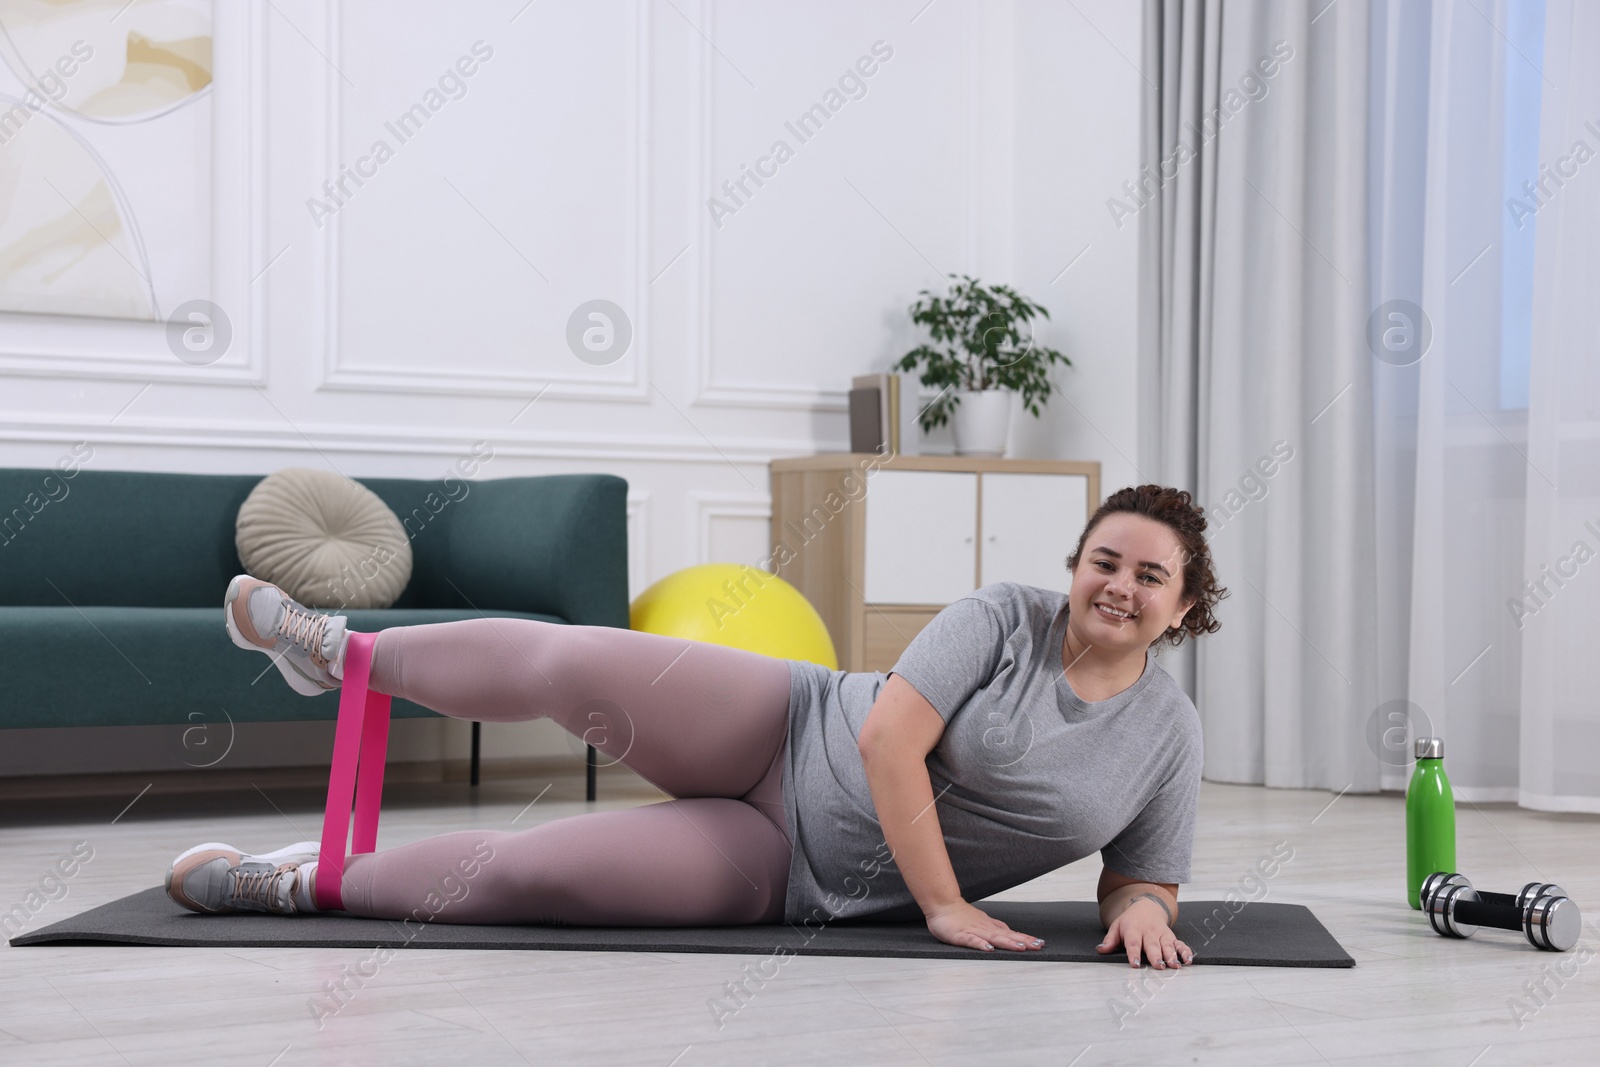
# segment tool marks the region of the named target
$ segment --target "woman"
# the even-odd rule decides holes
[[[921,918],[941,942],[983,950],[1037,950],[1043,943],[968,904],[1100,850],[1104,864],[1098,890],[1106,953],[1123,946],[1131,965],[1182,966],[1193,954],[1173,933],[1178,884],[1188,880],[1201,764],[1200,720],[1190,700],[1151,658],[1154,644],[1218,630],[1210,610],[1220,598],[1203,533],[1207,522],[1186,491],[1147,485],[1118,491],[1096,511],[1069,559],[1070,594],[1005,582],[989,585],[946,607],[911,643],[889,673],[851,672],[636,631],[491,618],[382,630],[372,652],[371,687],[456,717],[499,722],[549,716],[676,799],[623,810],[586,813],[518,831],[466,830],[348,859],[341,890],[345,912],[361,916],[469,923],[671,926]],[[180,854],[167,875],[168,894],[191,911],[313,912],[317,842],[304,842],[259,857],[213,842]],[[269,653],[296,689],[313,694],[340,684],[346,620],[305,609],[268,583],[240,575],[229,587],[224,614],[235,644]]]

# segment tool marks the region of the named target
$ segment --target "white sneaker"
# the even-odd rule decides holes
[[[315,911],[314,873],[321,843],[307,840],[261,856],[246,855],[230,845],[212,842],[189,849],[176,858],[166,874],[165,887],[170,899],[192,911],[211,914],[245,911],[291,914]]]
[[[341,685],[343,649],[348,630],[345,615],[331,615],[302,606],[275,585],[242,573],[231,580],[225,598],[225,625],[236,646],[269,654],[292,688],[304,695],[315,696]]]

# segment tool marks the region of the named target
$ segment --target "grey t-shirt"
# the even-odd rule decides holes
[[[1069,609],[1067,594],[1003,581],[986,586],[946,607],[915,637],[892,669],[929,701],[947,725],[926,760],[943,838],[964,899],[978,901],[1099,851],[1105,865],[1129,878],[1162,883],[1188,882],[1203,755],[1200,719],[1190,699],[1147,650],[1144,673],[1130,688],[1104,701],[1084,702],[1065,680],[1061,655]],[[790,743],[782,792],[794,851],[787,884],[786,921],[872,917],[885,921],[920,919],[923,914],[890,859],[859,754],[859,732],[889,674],[882,672],[848,672],[791,660]]]

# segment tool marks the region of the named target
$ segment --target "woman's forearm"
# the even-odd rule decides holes
[[[863,750],[863,764],[883,833],[899,872],[926,917],[963,898],[949,858],[934,805],[934,797],[925,759],[908,752],[890,750],[875,752]]]
[[[1175,927],[1178,911],[1177,899],[1162,886],[1150,883],[1133,883],[1121,887],[1109,893],[1101,903],[1099,908],[1102,925],[1109,929],[1112,922],[1133,902],[1142,897],[1149,897],[1166,912],[1168,927]]]

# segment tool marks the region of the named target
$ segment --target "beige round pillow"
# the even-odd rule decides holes
[[[309,468],[286,468],[258,482],[241,506],[236,520],[236,546],[241,561],[249,574],[275,584],[303,605],[332,609],[386,608],[397,600],[409,581],[413,559],[406,531],[392,510],[371,490],[337,473]]]

